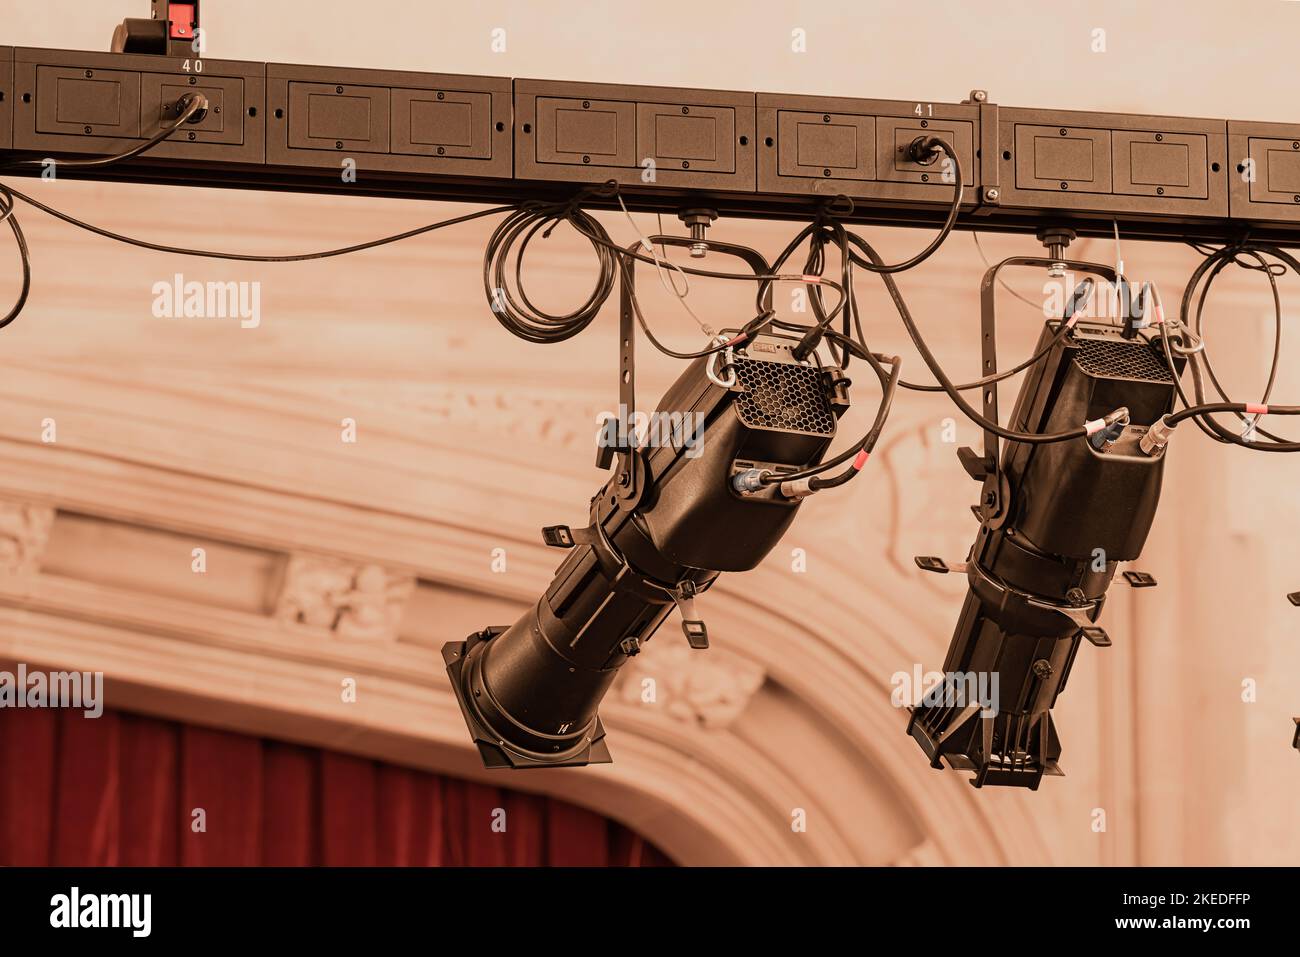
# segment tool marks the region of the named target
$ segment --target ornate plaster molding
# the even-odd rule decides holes
[[[642,651],[625,666],[617,688],[618,698],[629,704],[656,703],[670,718],[703,728],[715,730],[727,728],[741,715],[765,680],[764,670],[751,660],[718,648],[703,652],[692,649],[679,639],[671,619],[661,629],[655,640],[646,643]]]
[[[281,622],[307,625],[326,629],[343,639],[389,641],[396,639],[405,604],[416,586],[412,576],[396,574],[376,564],[363,564],[318,556],[295,554],[289,557],[274,615]]]
[[[54,519],[55,509],[45,505],[0,500],[0,573],[17,574],[34,574],[39,568]]]

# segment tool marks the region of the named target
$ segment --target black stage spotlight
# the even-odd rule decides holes
[[[1157,424],[1173,408],[1179,356],[1172,369],[1160,343],[1129,336],[1127,325],[1068,321],[1080,298],[1076,292],[1064,319],[1047,322],[1035,354],[1045,353],[1026,375],[1008,428],[1044,436],[1076,429],[1081,437],[1049,442],[1009,441],[999,459],[996,434],[986,432],[984,457],[966,448],[959,453],[968,472],[983,483],[979,533],[965,563],[952,567],[938,558],[917,558],[918,566],[930,571],[965,571],[970,586],[943,668],[943,682],[932,687],[912,711],[907,728],[935,766],[974,771],[973,786],[998,785],[1037,788],[1044,773],[1059,774],[1060,745],[1050,712],[1068,677],[1082,637],[1103,648],[1111,641],[1096,623],[1118,563],[1138,558],[1151,526],[1159,497],[1167,436]],[[997,266],[986,276],[985,333],[991,332],[991,289]],[[996,422],[996,394],[985,388],[985,416]],[[1156,584],[1148,575],[1130,571],[1124,577],[1134,586]],[[1007,263],[1046,265],[1048,260],[1018,259]]]
[[[802,361],[792,355],[798,337],[733,333],[734,350],[695,359],[662,399],[649,423],[668,442],[649,442],[647,435],[621,455],[614,475],[590,502],[590,524],[581,530],[558,526],[543,530],[548,544],[570,549],[543,597],[510,628],[492,627],[442,649],[467,724],[487,768],[576,766],[611,761],[597,707],[623,664],[641,648],[675,607],[681,610],[683,630],[692,648],[707,648],[708,635],[693,602],[723,572],[753,569],[784,535],[808,490],[805,484],[780,482],[780,477],[819,463],[835,435],[837,419],[848,408],[847,379],[837,367],[821,365],[815,354]],[[624,347],[630,344],[630,327],[625,324]]]

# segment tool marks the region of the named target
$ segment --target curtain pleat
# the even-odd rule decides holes
[[[605,819],[591,811],[568,804],[553,809],[547,816],[546,825],[548,862],[558,866],[604,866],[608,864],[608,848]]]
[[[320,755],[321,781],[320,785],[322,854],[320,863],[329,866],[373,866],[377,865],[376,764],[366,759],[325,752]]]
[[[260,863],[263,815],[262,742],[258,739],[234,733],[193,726],[183,726],[180,736],[180,803],[177,814],[181,827],[180,858],[181,865],[212,866],[250,866]]]
[[[263,747],[263,810],[262,863],[271,866],[306,866],[318,860],[319,844],[317,839],[320,813],[318,752],[313,749],[285,743],[267,741]]]
[[[554,799],[390,765],[340,753],[109,710],[96,720],[67,709],[0,709],[0,866],[160,866],[173,865],[222,866],[537,866],[668,866],[673,862],[631,830],[596,813]]]
[[[122,713],[119,717],[120,761],[118,823],[119,834],[117,864],[127,866],[148,866],[160,861],[175,862],[179,859],[180,831],[175,825],[179,782],[180,727],[170,723]]]
[[[118,714],[106,713],[97,720],[87,720],[79,711],[56,711],[59,728],[59,746],[56,759],[54,813],[58,825],[53,832],[51,863],[57,866],[109,866],[117,864],[119,856],[119,809],[122,789],[120,720]]]
[[[506,801],[508,829],[505,834],[505,863],[509,865],[527,865],[537,861],[546,860],[545,823],[548,801],[535,795],[513,792],[508,794]]]
[[[0,863],[13,866],[44,866],[50,864],[53,841],[57,758],[60,752],[58,713],[50,710],[7,710],[0,722]]]

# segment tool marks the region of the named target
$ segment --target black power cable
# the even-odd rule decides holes
[[[805,341],[824,332],[827,341],[844,349],[845,363],[849,354],[867,360],[880,379],[885,395],[873,430],[849,450],[817,468],[805,470],[792,476],[773,476],[763,479],[765,484],[793,481],[825,471],[858,453],[871,451],[892,405],[894,391],[901,386],[924,391],[951,391],[942,385],[933,386],[905,383],[899,377],[901,361],[898,357],[886,358],[871,352],[866,343],[857,307],[851,266],[860,259],[849,248],[850,244],[860,249],[871,263],[879,260],[874,250],[859,236],[846,230],[824,210],[815,222],[805,227],[791,241],[774,262],[777,270],[806,238],[810,242],[809,265],[819,268],[824,264],[823,251],[826,243],[834,243],[840,250],[846,296],[842,302],[845,328],[844,333],[828,327],[834,315],[823,310],[815,289],[809,300],[818,321],[814,327],[774,319],[774,326],[793,331],[806,330]],[[1057,343],[1068,334],[1074,323],[1069,321],[1094,293],[1094,281],[1087,277],[1074,290],[1064,309],[1059,329],[1049,342],[1030,357],[1012,368],[960,386],[947,383],[956,392],[985,386],[1010,377],[1043,360]],[[1090,434],[1086,425],[1078,429],[1055,433],[1020,433],[998,427],[993,431],[1010,440],[1042,443],[1074,439]],[[901,295],[888,270],[876,270],[888,288],[900,315],[924,357],[927,352]],[[827,487],[828,480],[838,485],[853,477],[866,461],[860,455],[854,465],[833,480],[810,479],[810,490]],[[1100,421],[1109,425],[1126,417],[1128,410],[1118,409]],[[988,428],[988,420],[976,414],[975,421]],[[856,340],[848,333],[851,323],[857,334]],[[888,372],[883,368],[882,361],[893,366]]]
[[[7,222],[14,237],[20,258],[22,275],[21,288],[14,304],[0,321],[0,329],[5,328],[15,320],[25,306],[30,294],[32,274],[29,248],[15,213],[13,197],[4,195],[3,186],[0,184],[0,210],[4,211],[0,217],[0,222]]]
[[[873,423],[867,435],[858,443],[817,470],[824,471],[853,457],[854,461],[850,466],[831,478],[822,478],[819,474],[809,478],[809,488],[813,491],[841,486],[857,475],[866,463],[867,457],[874,449],[890,414],[898,385],[901,368],[901,358],[897,356],[886,357],[874,355],[873,360],[890,365],[890,374],[883,384],[882,397]],[[797,476],[784,476],[784,481],[797,480]]]
[[[929,348],[914,320],[891,273],[878,270],[906,330],[921,357],[942,389],[965,416],[983,429],[1009,441],[1031,444],[1047,444],[1086,437],[1099,428],[1109,426],[1127,417],[1127,410],[1122,408],[1114,410],[1098,421],[1072,429],[1051,433],[1029,433],[1008,429],[982,415],[971,406],[946,374]],[[847,239],[873,263],[882,264],[879,255],[860,235],[850,232]]]
[[[494,230],[485,248],[483,274],[484,290],[493,313],[502,325],[513,334],[530,342],[551,343],[563,341],[584,330],[594,319],[612,291],[616,278],[616,249],[603,226],[588,213],[575,205],[537,205],[529,204],[510,213]],[[565,221],[590,241],[597,258],[598,271],[595,285],[584,303],[570,312],[555,314],[538,307],[529,296],[524,286],[522,272],[523,256],[537,233],[548,239],[556,225]],[[513,260],[513,288],[509,280],[508,264]]]
[[[1186,419],[1213,413],[1226,413],[1233,412],[1245,414],[1265,414],[1264,409],[1267,414],[1300,415],[1300,406],[1281,406],[1250,403],[1217,402],[1197,404],[1168,415],[1163,419],[1167,425],[1175,425]],[[1288,443],[1299,447],[1300,443]]]
[[[128,236],[85,222],[33,198],[6,184],[0,183],[0,195],[10,198],[16,198],[64,222],[107,239],[148,250],[194,257],[233,261],[275,263],[308,261],[336,257],[374,248],[408,239],[447,227],[513,210],[515,206],[497,206],[429,224],[399,233],[353,245],[309,253],[282,255],[260,255],[207,250],[163,244]]]
[[[953,195],[945,221],[938,233],[925,248],[905,261],[895,264],[887,264],[871,257],[865,259],[853,257],[854,263],[872,272],[884,274],[898,273],[912,268],[929,258],[944,242],[954,227],[964,195],[964,175],[957,151],[943,137],[929,135],[916,138],[908,148],[909,158],[924,165],[935,162],[941,155],[945,155],[953,167],[954,183]]]
[[[105,157],[63,160],[51,160],[56,167],[89,168],[107,166],[142,154],[167,138],[181,125],[205,114],[209,106],[206,96],[198,91],[189,91],[177,102],[178,118],[174,124],[163,128],[147,141],[123,153]],[[1,330],[15,320],[25,306],[30,294],[32,274],[30,252],[16,214],[15,194],[0,183],[0,223],[7,222],[14,236],[21,263],[22,281],[20,292],[13,306],[0,321]],[[35,163],[44,164],[47,159],[14,161],[0,168],[7,169]]]
[[[187,91],[177,102],[178,118],[173,124],[163,127],[149,139],[121,153],[105,156],[65,159],[44,158],[19,160],[1,167],[5,169],[26,165],[53,163],[56,170],[60,167],[83,169],[107,167],[138,156],[150,150],[168,138],[184,124],[200,121],[209,109],[209,101],[201,91]]]
[[[830,312],[833,318],[842,309],[846,300],[845,286],[823,277],[817,272],[787,273],[778,271],[789,255],[783,255],[769,272],[739,273],[672,264],[672,270],[689,276],[758,283],[756,294],[757,316],[744,326],[743,335],[753,335],[773,320],[774,312],[771,305],[771,285],[777,282],[800,282],[810,287],[815,310],[821,310],[820,287],[829,287],[839,294],[840,300]],[[661,268],[663,263],[652,254],[618,246],[594,219],[580,210],[580,204],[590,198],[610,199],[618,196],[618,184],[611,182],[585,189],[567,204],[537,204],[532,207],[532,216],[545,218],[552,228],[560,221],[566,221],[595,246],[612,254],[616,268],[627,269],[634,260]],[[504,265],[508,253],[514,257],[513,274],[519,275],[524,244],[515,252],[509,244],[499,241],[485,261],[485,289],[491,303],[505,297],[495,294],[492,280],[506,275]],[[640,326],[656,349],[674,358],[692,359],[722,351],[737,344],[735,340],[695,352],[680,352],[668,348],[654,336],[641,310],[633,287],[629,297]],[[602,288],[606,283],[605,270],[611,267],[602,259],[597,288]],[[585,316],[584,326],[595,316]],[[575,314],[554,318],[567,320]]]
[[[1218,442],[1264,452],[1300,452],[1300,444],[1260,428],[1256,424],[1262,409],[1279,414],[1291,414],[1289,407],[1268,405],[1268,401],[1275,383],[1280,360],[1282,309],[1276,278],[1290,269],[1300,275],[1300,263],[1289,253],[1271,244],[1243,239],[1214,250],[1196,243],[1191,245],[1206,257],[1189,279],[1180,304],[1179,321],[1182,329],[1193,331],[1201,345],[1199,351],[1187,352],[1195,402],[1190,399],[1177,381],[1179,399],[1186,408],[1165,420],[1170,424],[1190,418],[1207,436]],[[1204,308],[1212,284],[1229,264],[1261,272],[1268,278],[1273,299],[1275,328],[1273,353],[1269,374],[1260,404],[1249,404],[1232,402],[1214,371],[1203,336]],[[1261,438],[1247,438],[1230,430],[1215,418],[1213,413],[1231,413]],[[1207,402],[1203,380],[1207,377],[1221,402]],[[1172,347],[1167,325],[1161,321],[1160,330],[1167,353]],[[1269,256],[1279,261],[1270,263]]]

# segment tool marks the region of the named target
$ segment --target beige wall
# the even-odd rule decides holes
[[[1061,0],[1052,4],[1020,0],[828,3],[663,0],[653,4],[482,2],[463,4],[399,2],[382,18],[364,4],[346,7],[347,15],[327,12],[331,5],[297,0],[217,0],[204,9],[212,57],[545,78],[944,101],[957,101],[972,87],[986,88],[995,102],[1017,105],[1267,120],[1297,120],[1292,93],[1297,76],[1293,42],[1300,27],[1300,5],[1289,0],[1244,0],[1228,5],[1210,0]],[[6,44],[106,50],[113,26],[125,16],[147,16],[148,0],[19,2],[0,2]],[[489,32],[499,26],[509,31],[506,53],[489,52]],[[797,27],[808,31],[808,53],[790,53],[790,32]],[[1107,53],[1090,53],[1094,28],[1106,30]]]
[[[478,625],[504,621],[544,585],[555,560],[532,542],[538,525],[576,521],[599,480],[588,447],[595,413],[613,403],[611,310],[577,341],[541,348],[508,337],[484,307],[479,272],[485,224],[341,260],[269,267],[185,260],[115,246],[24,210],[37,283],[26,315],[1,335],[0,434],[9,468],[0,496],[149,531],[115,532],[75,518],[55,518],[38,583],[4,584],[0,657],[75,662],[107,640],[52,621],[99,621],[133,684],[120,690],[133,705],[208,718],[473,774],[453,709],[429,718],[442,688],[432,649]],[[1085,650],[1058,713],[1066,773],[1032,795],[972,791],[958,775],[929,772],[887,702],[892,672],[939,665],[962,595],[956,583],[923,578],[909,566],[911,554],[960,554],[975,531],[965,506],[975,491],[938,435],[951,410],[942,399],[904,396],[877,466],[837,499],[819,496],[752,582],[725,581],[716,599],[722,665],[661,659],[656,667],[680,680],[687,719],[615,705],[610,737],[618,768],[524,782],[609,808],[685,859],[805,862],[1297,863],[1300,756],[1289,748],[1291,714],[1300,714],[1298,615],[1283,596],[1300,587],[1292,546],[1300,532],[1299,461],[1223,448],[1186,429],[1174,444],[1161,512],[1142,563],[1162,585],[1134,595],[1119,587],[1106,621],[1117,647]],[[979,86],[999,104],[1294,120],[1300,3],[1103,3],[407,5],[400,26],[365,19],[364,4],[305,23],[320,3],[213,0],[206,13],[211,55],[228,58],[951,101]],[[28,185],[48,202],[92,221],[156,240],[277,253],[345,244],[461,212],[452,205],[56,182]],[[285,556],[305,552],[379,564],[420,581],[401,627],[380,646],[274,624]],[[950,369],[972,371],[980,259],[966,233],[900,284]],[[1216,287],[1211,318],[1216,360],[1243,396],[1264,378],[1272,316],[1265,282],[1237,270]],[[114,23],[148,4],[0,0],[5,44],[105,49]],[[151,318],[152,284],[182,271],[189,278],[261,281],[264,324],[257,330]],[[587,288],[588,264],[579,245],[557,237],[530,265],[551,305]],[[1126,243],[1129,274],[1158,280],[1171,304],[1198,257],[1183,246]],[[387,710],[339,716],[311,698],[343,669],[373,668]],[[915,359],[880,290],[860,280],[872,343]],[[204,599],[175,570],[200,540],[233,549]],[[775,253],[794,225],[728,221],[713,235]],[[1022,354],[1037,334],[1033,311],[1005,297],[1005,355]],[[737,795],[724,801],[671,778],[694,763],[726,771]],[[747,318],[748,295],[696,283],[696,310]],[[691,324],[645,282],[650,315],[682,345],[692,345]],[[646,353],[641,395],[649,401],[670,381],[675,364]],[[868,230],[888,258],[919,248],[924,232]],[[281,694],[242,676],[263,655],[287,669]],[[1300,396],[1290,325],[1278,399]],[[778,837],[792,807],[814,808],[808,836]],[[990,258],[1033,251],[1033,240],[987,236]],[[743,609],[746,587],[758,589],[773,614],[757,621]],[[358,418],[364,441],[341,449],[338,422]],[[697,727],[720,696],[736,710],[713,728]],[[488,567],[492,547],[517,555],[504,577]],[[46,416],[59,420],[59,451],[38,441]],[[1079,255],[1109,260],[1112,245],[1091,239]],[[489,52],[489,30],[507,28],[508,53]],[[788,51],[793,28],[808,30],[808,54]],[[791,573],[790,548],[808,551],[808,573]],[[1108,53],[1088,52],[1096,27],[1106,29]],[[625,221],[605,218],[616,239],[633,238]],[[672,817],[694,815],[697,831],[673,830]],[[1242,702],[1244,679],[1258,682],[1258,702]],[[1092,831],[1093,809],[1107,810],[1107,832]],[[0,299],[17,288],[6,264]],[[1282,285],[1292,305],[1300,287],[1291,276]],[[181,536],[172,555],[157,529]],[[1034,280],[1011,279],[1033,297]]]

